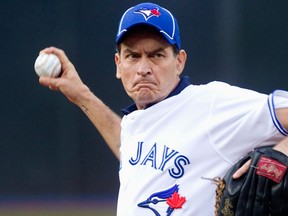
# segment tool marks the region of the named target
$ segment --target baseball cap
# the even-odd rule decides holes
[[[171,45],[176,45],[179,51],[181,47],[181,42],[180,38],[179,27],[176,19],[171,12],[164,8],[156,4],[152,3],[141,3],[128,9],[122,16],[120,21],[116,38],[116,44],[120,43],[126,33],[133,27],[140,25],[147,25],[153,27],[158,30]]]

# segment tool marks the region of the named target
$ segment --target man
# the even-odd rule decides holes
[[[244,155],[253,148],[277,143],[287,135],[288,123],[288,92],[279,91],[266,95],[232,86],[221,82],[212,82],[206,85],[192,85],[187,77],[180,77],[186,63],[186,54],[181,45],[177,21],[169,11],[156,4],[144,3],[130,8],[124,13],[120,21],[116,39],[117,49],[115,56],[115,61],[117,68],[116,77],[121,80],[128,95],[136,102],[123,110],[124,115],[122,119],[112,111],[83,84],[74,67],[63,51],[53,47],[47,48],[40,52],[55,53],[61,60],[63,72],[60,78],[52,78],[40,77],[39,82],[53,90],[59,90],[72,102],[81,108],[99,131],[121,164],[119,173],[120,179],[120,187],[117,214],[121,216],[174,215],[188,216],[195,215],[213,216],[215,199],[215,186],[206,178],[222,177],[229,168]],[[288,140],[278,144],[275,148],[287,154]],[[235,174],[235,178],[240,176],[246,168]]]

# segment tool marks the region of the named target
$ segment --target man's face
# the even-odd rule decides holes
[[[120,45],[120,53],[115,53],[115,61],[117,68],[117,78],[121,80],[127,93],[134,101],[138,109],[144,109],[149,104],[158,102],[166,98],[173,89],[175,88],[179,81],[179,77],[184,67],[186,59],[186,54],[184,50],[181,50],[178,55],[173,52],[173,48],[160,34],[149,31],[143,31],[139,32],[133,33],[126,37],[124,41]]]

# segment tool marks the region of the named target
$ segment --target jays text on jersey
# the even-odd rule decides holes
[[[144,110],[135,110],[122,118],[121,143],[120,186],[117,215],[122,216],[162,216],[169,215],[194,216],[198,215],[210,216],[214,214],[215,194],[216,185],[202,178],[213,178],[219,176],[223,176],[230,166],[240,159],[243,155],[255,147],[274,144],[283,138],[287,133],[278,122],[275,113],[275,108],[288,107],[288,92],[278,91],[269,95],[261,94],[257,92],[236,87],[220,82],[212,82],[206,85],[188,85],[178,94],[172,96]],[[188,81],[183,78],[179,85]]]

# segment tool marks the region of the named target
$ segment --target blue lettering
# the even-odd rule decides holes
[[[154,144],[149,151],[146,156],[142,155],[143,147],[144,142],[138,142],[136,157],[135,158],[131,157],[128,162],[133,166],[137,164],[144,165],[151,164],[151,167],[159,170],[164,171],[166,165],[172,158],[176,156],[179,152],[166,146],[165,145],[163,151],[162,155],[162,159],[159,167],[157,169],[157,143]],[[170,176],[174,178],[181,178],[185,173],[185,171],[184,166],[190,164],[190,163],[189,159],[185,156],[184,155],[180,155],[175,158],[174,163],[174,167],[169,169],[168,171]]]
[[[168,155],[169,147],[164,146],[163,156],[162,157],[162,161],[159,167],[159,169],[163,171],[166,164],[170,159],[178,153],[178,152],[172,149],[172,150]]]
[[[170,169],[169,172],[170,176],[174,178],[181,178],[184,174],[185,170],[184,172],[184,167],[182,166],[189,164],[190,164],[190,162],[188,158],[182,155],[181,155],[177,157],[174,162],[176,169],[175,171],[175,168]]]
[[[157,151],[156,146],[156,142],[151,149],[142,162],[141,165],[147,165],[145,164],[149,161],[151,161],[152,165],[151,163],[151,167],[155,168],[156,170],[156,153]]]
[[[143,142],[138,142],[138,146],[137,151],[136,159],[134,159],[131,157],[129,161],[131,165],[136,165],[140,160],[142,152],[142,148]]]

